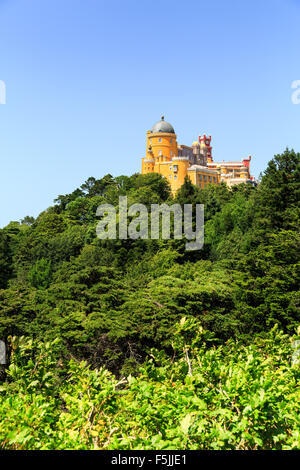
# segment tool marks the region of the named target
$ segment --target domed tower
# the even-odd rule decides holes
[[[160,121],[154,124],[151,130],[147,131],[147,146],[146,157],[142,159],[142,173],[146,173],[155,171],[159,172],[158,164],[172,161],[173,157],[177,156],[177,146],[176,135],[173,126],[165,120],[163,115]]]
[[[147,147],[151,144],[152,149],[155,162],[171,161],[173,157],[177,155],[177,146],[176,135],[173,127],[171,124],[164,120],[164,116],[162,116],[160,121],[154,124],[151,130],[147,132]]]

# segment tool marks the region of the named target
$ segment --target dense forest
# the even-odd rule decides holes
[[[20,222],[12,222],[0,230],[0,338],[7,343],[9,364],[0,382],[0,449],[300,449],[299,392],[300,365],[292,359],[294,341],[300,338],[299,321],[299,247],[300,154],[287,150],[270,161],[257,187],[242,184],[229,189],[224,183],[200,189],[187,180],[173,198],[167,180],[157,174],[91,178],[70,194],[59,195],[53,205],[35,218],[27,216]],[[128,204],[142,203],[149,208],[154,203],[205,204],[205,244],[200,251],[185,251],[185,240],[98,240],[96,208],[105,202],[117,206],[122,195],[127,195]]]

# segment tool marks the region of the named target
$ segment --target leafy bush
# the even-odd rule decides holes
[[[174,330],[173,361],[162,351],[152,350],[136,377],[124,377],[118,380],[103,368],[93,370],[85,363],[73,359],[64,364],[58,356],[59,342],[43,343],[26,338],[10,338],[11,362],[8,371],[8,380],[0,389],[0,448],[5,449],[228,449],[300,449],[299,406],[299,364],[291,364],[292,347],[290,338],[274,327],[264,341],[256,341],[250,347],[230,340],[221,346],[211,332],[203,330],[197,321],[183,318]]]
[[[30,270],[28,276],[31,286],[42,289],[43,288],[45,289],[49,287],[51,282],[51,261],[46,260],[48,259],[40,258],[42,259],[38,260]]]

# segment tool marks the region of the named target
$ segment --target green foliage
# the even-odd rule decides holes
[[[45,289],[49,287],[51,282],[51,261],[49,261],[43,258],[39,259],[30,270],[28,276],[30,285],[36,288]]]
[[[186,176],[182,185],[179,189],[176,194],[176,201],[180,204],[185,204],[189,203],[194,202],[196,196],[199,191],[199,189],[194,185],[192,183],[188,177]]]
[[[258,221],[264,223],[271,230],[275,228],[292,229],[296,229],[299,223],[300,176],[300,154],[287,149],[282,155],[275,155],[274,159],[270,161],[266,170],[259,189],[258,206]]]
[[[6,288],[8,283],[9,278],[11,277],[12,271],[12,261],[10,245],[10,240],[8,234],[4,230],[0,230],[0,289]]]
[[[21,221],[21,223],[29,226],[33,224],[35,222],[35,218],[31,216],[25,216]]]
[[[0,294],[0,332],[1,336],[26,334],[49,339],[58,336],[62,338],[64,350],[88,360],[95,365],[105,365],[117,373],[126,364],[134,364],[144,361],[147,346],[171,348],[172,325],[184,316],[197,318],[205,329],[211,330],[223,341],[231,337],[251,341],[253,334],[262,335],[277,322],[285,331],[292,332],[299,321],[299,238],[295,229],[296,203],[299,193],[299,154],[287,151],[271,161],[258,189],[243,184],[231,189],[224,185],[210,185],[202,191],[187,180],[176,195],[175,202],[205,204],[205,248],[197,252],[185,252],[184,240],[97,240],[96,235],[96,208],[103,202],[118,204],[119,195],[127,195],[128,203],[141,202],[149,207],[153,203],[173,203],[168,182],[158,174],[113,177],[109,174],[98,180],[92,177],[72,193],[58,198],[57,205],[44,212],[31,224],[13,222],[0,232],[0,287],[5,288]]]
[[[10,336],[27,337],[11,341],[12,358],[7,382],[3,386],[0,412],[9,418],[0,431],[2,448],[102,448],[131,449],[203,448],[218,449],[297,448],[299,436],[296,420],[296,369],[290,367],[290,344],[286,335],[292,336],[300,321],[299,288],[299,154],[288,150],[271,160],[258,188],[243,184],[229,189],[225,184],[207,186],[203,191],[187,180],[173,199],[168,181],[158,174],[95,178],[91,177],[71,194],[60,195],[53,205],[35,219],[27,216],[20,222],[12,222],[0,232],[0,338],[6,340]],[[119,196],[128,197],[128,204],[143,203],[149,208],[154,203],[205,204],[205,244],[202,250],[187,253],[184,240],[100,240],[96,237],[97,207],[104,202],[118,206]],[[131,377],[118,384],[116,377]]]
[[[291,339],[274,327],[263,342],[256,341],[249,347],[231,340],[223,345],[216,345],[214,335],[204,330],[197,321],[184,319],[174,327],[173,358],[172,362],[162,351],[150,350],[148,359],[135,377],[129,375],[118,380],[103,368],[93,370],[86,363],[73,360],[63,362],[59,357],[57,340],[50,343],[42,343],[26,338],[10,338],[11,362],[8,372],[9,381],[0,387],[0,449],[116,449],[120,450],[173,449],[253,450],[258,449],[299,449],[300,443],[299,422],[299,365],[291,365]]]

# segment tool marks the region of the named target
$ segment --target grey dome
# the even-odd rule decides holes
[[[171,133],[175,134],[175,133],[174,129],[171,124],[165,121],[164,120],[164,116],[162,116],[160,121],[154,124],[154,125],[151,130],[152,133],[160,133],[158,132],[167,133]]]

